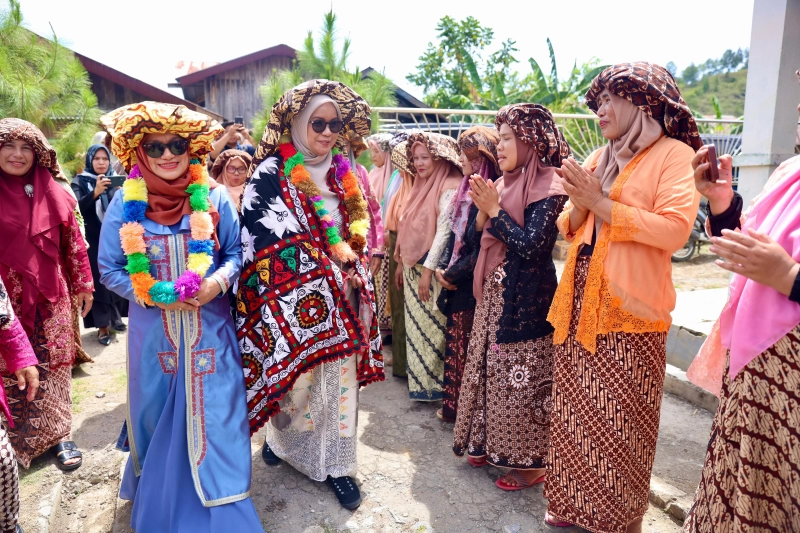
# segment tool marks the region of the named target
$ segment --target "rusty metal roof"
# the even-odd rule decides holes
[[[214,75],[234,69],[271,56],[282,56],[292,58],[296,58],[296,50],[286,44],[281,44],[268,48],[215,65],[177,78],[177,82],[182,86],[194,84]]]
[[[190,109],[206,114],[219,121],[223,120],[222,116],[199,105],[176,96],[166,91],[146,83],[96,61],[76,52],[73,52],[83,65],[86,70],[90,73],[106,79],[141,94],[150,99],[156,101],[186,106]]]

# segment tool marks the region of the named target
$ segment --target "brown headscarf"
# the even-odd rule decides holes
[[[239,186],[234,186],[229,183],[227,179],[227,174],[225,170],[229,162],[235,159],[239,159],[244,165],[247,170],[252,162],[252,157],[246,152],[240,150],[228,149],[221,153],[214,163],[211,169],[211,175],[213,179],[225,186],[228,191],[231,198],[239,211],[240,202],[245,186],[245,181]]]
[[[557,126],[549,110],[537,104],[515,104],[501,109],[496,119],[498,132],[502,124],[508,124],[514,133],[517,156],[517,168],[509,172],[504,172],[501,183],[498,187],[500,206],[518,224],[524,227],[524,212],[527,206],[548,197],[566,195],[560,178],[555,172],[555,167],[560,166],[562,160],[570,155],[569,146]],[[487,221],[481,237],[481,247],[476,266],[473,284],[473,294],[479,303],[482,299],[484,279],[505,259],[507,245],[487,231],[491,226],[491,221]]]
[[[183,176],[171,181],[164,180],[154,173],[150,167],[143,145],[138,145],[135,151],[139,169],[147,186],[148,207],[145,214],[147,218],[165,226],[169,226],[179,223],[184,215],[191,215],[192,209],[190,202],[190,195],[186,192],[191,180],[189,171]],[[209,212],[216,227],[220,217],[214,205],[210,204]],[[216,188],[216,182],[210,180],[210,188]],[[216,242],[216,232],[213,237]]]
[[[402,216],[402,228],[399,232],[397,242],[404,265],[411,268],[429,251],[435,237],[439,210],[439,200],[443,191],[457,188],[462,179],[456,141],[448,136],[428,132],[412,134],[407,142],[407,154],[412,154],[415,146],[421,146],[429,152],[433,159],[433,173],[426,180],[416,175],[415,180]]]
[[[634,62],[614,65],[607,68],[595,78],[585,96],[587,106],[595,113],[598,108],[597,99],[606,87],[612,93],[628,100],[662,125],[667,135],[684,143],[696,150],[703,146],[696,123],[690,109],[684,100],[673,77],[664,67],[649,62]]]
[[[3,237],[0,241],[0,263],[18,272],[22,278],[22,300],[19,318],[28,334],[32,334],[36,315],[36,304],[45,301],[53,303],[67,295],[58,273],[60,260],[64,252],[61,247],[61,229],[72,222],[76,200],[57,184],[53,177],[62,175],[55,152],[39,129],[29,122],[14,118],[0,119],[0,145],[8,141],[21,140],[33,147],[35,155],[34,164],[26,176],[12,176],[0,171],[0,223],[3,227]],[[26,184],[33,184],[33,197],[29,198],[24,190]]]

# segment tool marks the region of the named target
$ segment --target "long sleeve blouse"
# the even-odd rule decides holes
[[[437,227],[431,247],[427,254],[423,260],[423,266],[430,270],[435,270],[447,246],[451,232],[450,223],[450,216],[449,205],[456,191],[455,189],[443,190],[439,198],[439,215],[437,218]]]
[[[0,356],[3,360],[5,371],[9,374],[13,374],[20,369],[38,364],[37,358],[30,342],[21,324],[15,315],[2,280],[0,278]],[[14,427],[13,419],[10,414],[5,389],[0,386],[0,407],[11,427]]]
[[[463,242],[459,251],[459,258],[453,265],[449,267],[450,260],[455,242],[455,234],[451,232],[445,251],[441,256],[438,268],[444,270],[444,278],[458,288],[454,291],[443,289],[437,304],[440,310],[447,315],[475,308],[476,302],[473,293],[473,277],[480,249],[480,236],[482,232],[477,232],[475,228],[478,211],[477,207],[472,205],[468,214],[466,229],[462,238]]]
[[[520,226],[508,213],[501,209],[497,217],[491,218],[491,226],[486,230],[507,245],[503,298],[503,309],[497,334],[497,342],[507,343],[518,342],[541,338],[553,332],[553,327],[547,320],[547,315],[558,284],[552,253],[558,234],[556,222],[567,200],[567,196],[561,195],[546,198],[528,205],[524,212],[524,226]],[[473,243],[480,242],[480,232],[472,231],[470,237]]]

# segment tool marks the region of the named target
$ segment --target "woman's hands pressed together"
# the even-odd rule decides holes
[[[477,208],[485,215],[489,218],[493,218],[497,216],[500,210],[499,198],[499,194],[494,183],[483,179],[480,175],[473,175],[470,179],[470,186],[471,190],[468,193]]]
[[[556,172],[563,180],[563,185],[565,190],[569,196],[574,208],[586,212],[590,210],[604,198],[601,184],[599,179],[585,169],[573,158],[570,157],[562,161],[562,165],[560,169],[556,168]]]
[[[712,245],[709,250],[728,261],[717,260],[716,264],[724,269],[744,276],[760,284],[771,287],[789,297],[800,267],[787,252],[784,248],[765,234],[749,229],[747,236],[739,231],[722,230],[723,237],[712,237]]]

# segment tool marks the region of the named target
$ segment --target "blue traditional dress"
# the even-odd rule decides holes
[[[175,532],[264,531],[249,496],[251,465],[246,399],[242,365],[227,297],[223,294],[204,305],[199,312],[166,311],[156,307],[143,307],[136,302],[119,236],[123,220],[122,196],[117,194],[109,206],[102,228],[98,262],[104,286],[131,301],[128,342],[128,409],[126,423],[131,454],[123,477],[120,498],[134,500],[131,527],[140,532],[170,531]],[[179,223],[167,227],[147,218],[142,222],[152,275],[159,280],[176,280],[186,268],[191,219],[185,214]],[[216,187],[208,197],[221,216],[216,230],[220,245],[213,255],[213,264],[208,273],[229,286],[238,277],[241,266],[240,229],[236,210],[224,187]]]

